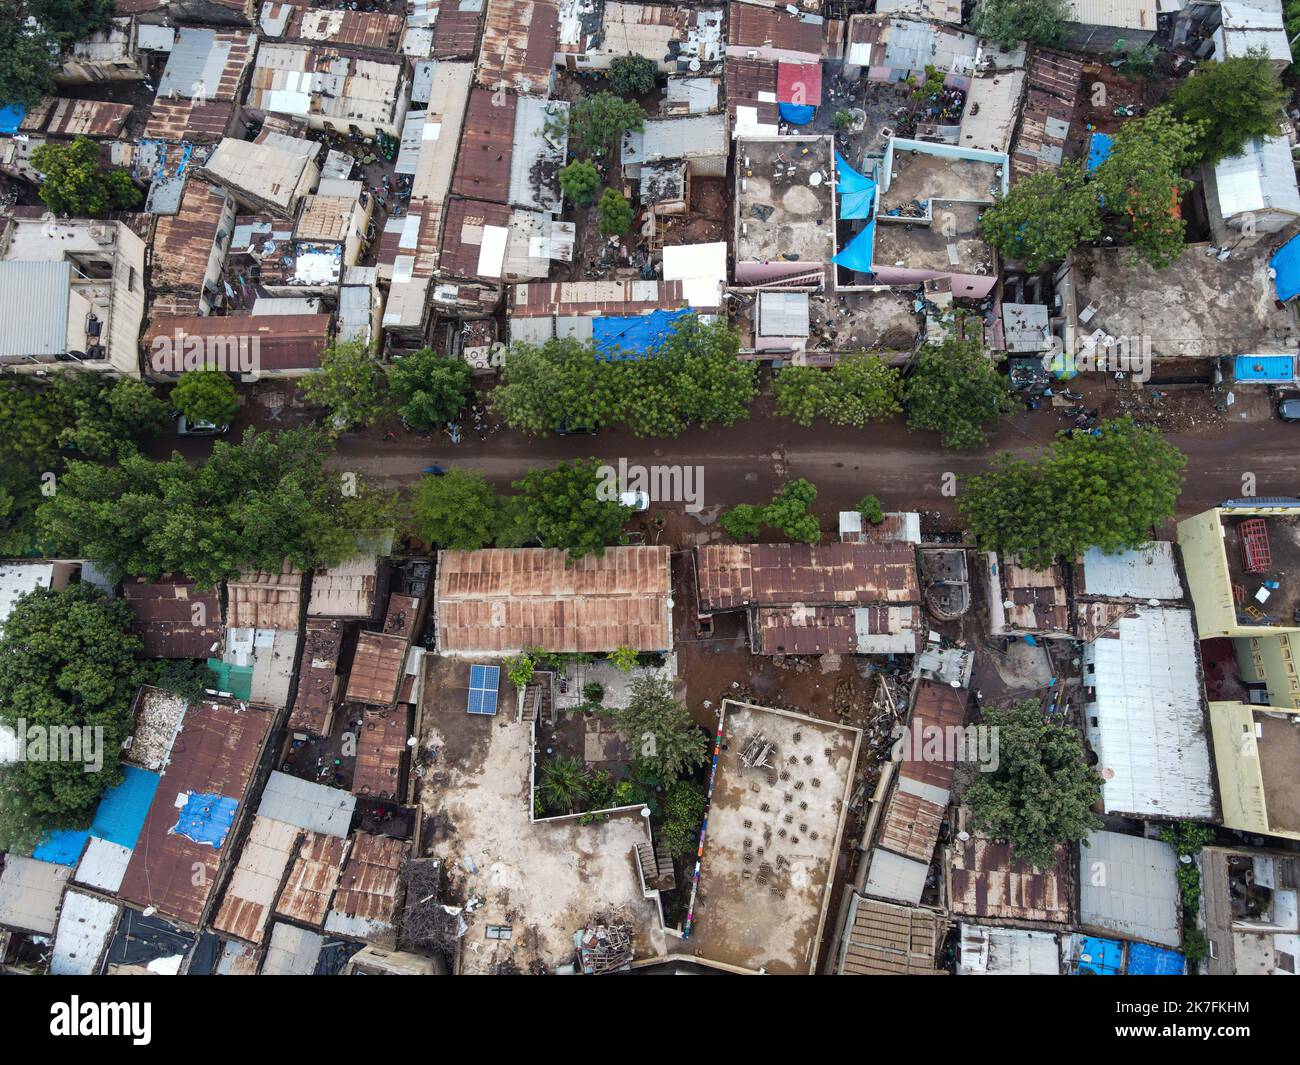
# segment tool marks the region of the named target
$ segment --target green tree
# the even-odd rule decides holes
[[[599,361],[591,345],[571,338],[550,339],[541,345],[520,342],[512,344],[490,400],[493,409],[511,428],[533,434],[543,434],[563,428],[599,429],[615,420],[618,398],[609,364]]]
[[[413,431],[427,431],[446,425],[455,419],[472,393],[473,368],[465,360],[442,355],[429,348],[425,348],[395,359],[388,365],[388,386],[403,422]]]
[[[829,375],[820,368],[804,364],[790,364],[778,370],[773,381],[773,390],[777,413],[803,427],[811,426],[816,419],[822,415],[826,407],[830,383]]]
[[[64,425],[57,438],[61,446],[75,449],[83,455],[94,458],[104,458],[112,455],[122,446],[133,446],[135,441],[151,438],[163,430],[169,422],[169,409],[149,385],[139,379],[123,378],[109,382],[96,373],[64,373],[52,384],[50,397]]]
[[[218,440],[207,460],[191,466],[179,453],[164,461],[154,461],[133,451],[122,454],[116,465],[71,461],[54,496],[41,502],[37,516],[40,530],[61,555],[95,560],[115,575],[157,576],[170,571],[185,573],[208,588],[247,569],[279,570],[285,559],[303,570],[337,563],[356,553],[358,537],[392,526],[395,516],[392,496],[374,491],[355,471],[328,472],[324,465],[331,449],[320,431],[304,427],[273,435],[249,429],[239,443]]]
[[[15,762],[0,767],[0,850],[28,850],[49,830],[88,827],[102,793],[123,780],[119,764],[121,745],[132,729],[131,701],[141,679],[141,669],[136,657],[143,645],[130,631],[132,615],[124,600],[107,598],[91,584],[77,583],[63,591],[39,590],[21,598],[6,618],[0,642],[0,723],[16,732],[21,720],[29,727],[103,729],[89,749],[101,753],[103,763],[90,772],[86,761],[51,758]]]
[[[1047,264],[1061,260],[1080,243],[1098,238],[1102,232],[1101,209],[1095,190],[1085,183],[1082,165],[1076,162],[1066,162],[1058,174],[1043,172],[1024,178],[984,213],[980,223],[983,236],[1006,258],[1018,261],[1028,270],[1035,271]]]
[[[1092,546],[1113,553],[1148,541],[1153,529],[1173,515],[1180,488],[1180,472],[1186,458],[1164,440],[1156,429],[1138,426],[1127,417],[1103,423],[1096,435],[1060,435],[1048,451],[1032,462],[1000,454],[986,472],[971,478],[959,500],[960,510],[981,549],[1017,554],[1027,566],[1046,566],[1057,556],[1073,559]]]
[[[539,795],[548,810],[556,811],[561,815],[574,813],[587,797],[588,779],[583,762],[575,757],[557,756],[542,764],[538,786]]]
[[[578,206],[587,206],[593,201],[600,184],[598,172],[589,159],[576,160],[560,170],[558,176],[560,186],[564,194]]]
[[[602,555],[606,546],[622,539],[622,526],[633,511],[615,499],[601,498],[604,481],[599,475],[600,463],[595,459],[580,459],[551,468],[533,469],[512,485],[519,494],[507,501],[517,527],[524,530],[543,547],[566,550],[571,561],[589,554]]]
[[[26,13],[35,18],[40,25],[62,43],[69,44],[93,35],[110,27],[114,11],[114,0],[25,0]]]
[[[634,213],[631,204],[619,191],[613,188],[605,188],[597,205],[597,210],[600,232],[606,236],[617,236],[626,233],[631,225]]]
[[[1023,41],[1044,45],[1058,44],[1063,36],[1064,24],[1070,17],[1070,9],[1065,0],[980,0],[971,23],[976,34],[1008,48],[1012,48]]]
[[[453,550],[476,550],[491,544],[497,533],[501,518],[501,506],[491,487],[480,473],[452,468],[442,475],[423,477],[414,487],[411,502],[413,532],[423,541]]]
[[[508,677],[513,685],[517,688],[524,688],[533,678],[535,667],[533,660],[527,653],[505,659],[504,664]]]
[[[909,428],[939,432],[942,446],[950,448],[976,448],[985,444],[990,430],[999,420],[1017,409],[1017,402],[1010,390],[1008,379],[998,371],[998,360],[984,353],[976,328],[967,338],[951,333],[940,344],[928,343],[919,350],[913,375],[906,382],[906,404]]]
[[[171,402],[189,422],[227,425],[232,421],[238,409],[238,397],[232,381],[226,373],[216,370],[197,370],[184,373],[171,391]]]
[[[668,790],[664,803],[664,820],[661,832],[670,853],[675,857],[684,857],[696,852],[698,839],[706,805],[706,797],[703,787],[693,782],[681,780],[674,783]]]
[[[612,91],[622,97],[642,95],[655,89],[658,73],[657,65],[651,60],[637,53],[616,57],[611,61],[608,76]]]
[[[881,524],[884,519],[884,513],[878,498],[873,495],[867,495],[860,500],[856,508],[863,520],[870,524]]]
[[[42,177],[38,192],[43,203],[57,216],[95,218],[110,211],[134,209],[142,201],[141,193],[125,170],[103,170],[100,165],[99,148],[94,140],[79,136],[68,144],[46,143],[36,148],[31,154],[31,165]]]
[[[308,403],[325,407],[330,413],[332,430],[340,432],[374,425],[385,412],[385,376],[383,368],[364,341],[358,339],[338,343],[322,351],[320,368],[302,380],[302,392]]]
[[[689,713],[674,695],[672,680],[641,673],[630,680],[628,704],[620,708],[609,708],[606,712],[634,750],[640,753],[637,759],[663,778],[675,778],[705,763],[708,747],[705,735],[691,720]]]
[[[645,112],[639,104],[624,100],[607,91],[582,96],[568,111],[569,150],[579,156],[601,156],[614,145],[626,130],[643,130]]]
[[[740,504],[725,512],[720,519],[723,529],[734,539],[740,541],[752,541],[760,535],[764,521],[765,507],[748,504]]]
[[[1264,50],[1252,49],[1247,55],[1227,59],[1221,62],[1209,61],[1200,64],[1194,74],[1176,87],[1170,101],[1172,112],[1179,119],[1201,131],[1192,151],[1198,161],[1211,165],[1238,153],[1251,139],[1278,136],[1290,93],[1276,77]]]
[[[1153,109],[1146,117],[1126,122],[1114,138],[1110,155],[1099,166],[1093,179],[1108,214],[1123,220],[1135,258],[1160,270],[1183,254],[1185,225],[1180,208],[1181,197],[1193,184],[1182,176],[1182,171],[1195,160],[1195,148],[1201,136],[1201,126],[1180,121],[1167,107]]]
[[[833,425],[863,427],[871,421],[885,418],[901,413],[901,381],[898,371],[879,357],[865,354],[851,353],[840,356],[830,371],[831,390],[822,415]]]
[[[818,542],[821,538],[821,529],[816,517],[807,510],[818,493],[816,487],[805,479],[798,479],[782,485],[771,503],[764,512],[764,523],[778,530],[789,540],[812,543]]]
[[[30,106],[38,102],[39,98],[56,93],[55,76],[59,68],[59,44],[42,28],[26,24],[19,4],[12,0],[0,0],[0,101]]]
[[[1075,728],[1045,720],[1035,699],[1007,708],[984,708],[983,723],[997,735],[997,766],[986,772],[977,772],[962,799],[972,811],[976,830],[1011,846],[1015,856],[1041,869],[1050,866],[1056,845],[1077,843],[1102,825],[1090,810],[1100,797],[1101,777],[1085,763],[1081,739]]]
[[[620,646],[609,654],[609,659],[621,672],[628,673],[637,665],[637,653],[633,648],[626,646]]]

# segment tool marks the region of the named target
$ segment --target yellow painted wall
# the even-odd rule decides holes
[[[1269,829],[1255,727],[1254,714],[1255,710],[1279,713],[1295,712],[1279,707],[1257,707],[1238,702],[1210,702],[1209,707],[1213,746],[1218,776],[1223,825],[1238,830],[1300,840],[1299,832],[1274,832]]]

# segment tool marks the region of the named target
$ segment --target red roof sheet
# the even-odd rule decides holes
[[[809,63],[779,62],[777,72],[777,99],[779,103],[789,103],[816,107],[820,105],[822,96],[822,70],[820,62]]]

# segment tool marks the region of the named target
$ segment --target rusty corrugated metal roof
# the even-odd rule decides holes
[[[141,907],[154,907],[164,916],[192,927],[199,925],[217,881],[220,867],[229,857],[229,840],[220,850],[171,831],[178,821],[177,799],[190,792],[216,794],[237,800],[242,809],[252,775],[273,722],[274,714],[251,706],[241,709],[237,703],[209,700],[188,708],[119,891],[120,897]],[[202,868],[204,876],[196,878],[195,871]]]
[[[407,752],[408,726],[408,712],[403,706],[395,709],[369,709],[364,712],[362,724],[357,740],[357,753],[351,791],[358,795],[384,799],[398,798],[401,788],[401,770],[402,756]]]
[[[44,97],[27,111],[19,129],[25,133],[43,132],[52,136],[63,137],[85,136],[93,138],[115,138],[120,135],[133,109],[131,104],[57,97]]]
[[[404,637],[364,631],[359,637],[346,691],[347,701],[382,707],[390,706],[396,699],[398,684],[403,666],[407,642]]]
[[[508,229],[512,213],[510,208],[502,204],[456,198],[448,200],[442,234],[441,251],[438,261],[438,272],[440,276],[492,282],[500,280],[499,276],[478,273],[484,226],[494,226]]]
[[[855,895],[846,930],[844,953],[839,972],[846,975],[946,975],[936,964],[938,950],[946,935],[947,921],[933,911],[883,902]]]
[[[945,810],[944,806],[913,794],[896,789],[888,802],[880,831],[879,844],[889,850],[927,864],[932,860]]]
[[[159,290],[174,289],[184,292],[197,292],[202,289],[209,262],[221,230],[223,214],[230,202],[224,192],[195,177],[186,182],[179,208],[175,215],[161,216],[157,219],[153,240],[150,279],[153,288]]]
[[[513,153],[517,99],[514,95],[475,88],[470,94],[451,190],[454,195],[503,204],[507,203],[509,196],[510,170]]]
[[[313,735],[324,735],[335,703],[338,683],[337,666],[344,633],[343,623],[339,621],[309,618],[305,628],[305,635],[299,659],[297,691],[288,726],[292,730],[306,732]]]
[[[286,561],[280,572],[246,571],[227,584],[228,622],[229,627],[297,630],[301,609],[303,573]],[[274,321],[297,316],[268,316]]]
[[[437,17],[433,27],[433,39],[430,58],[437,59],[474,58],[478,54],[481,9],[453,7],[450,3],[443,3],[438,9]]]
[[[290,824],[259,815],[255,817],[217,914],[212,923],[213,928],[246,942],[256,944],[260,943],[286,871],[295,854],[301,830]]]
[[[946,730],[960,726],[964,721],[969,692],[965,689],[927,681],[919,681],[909,724],[913,740],[921,751],[927,730],[938,729],[940,735],[948,735]],[[909,757],[905,756],[899,767],[899,777],[945,791],[951,788],[956,766],[956,761]],[[945,754],[952,753],[945,745]]]
[[[350,10],[333,10],[303,7],[296,10],[290,21],[285,34],[285,40],[332,44],[361,49],[369,49],[396,52],[404,23],[402,15]]]
[[[1058,562],[1044,569],[1031,569],[1020,565],[1014,555],[1002,558],[999,570],[1005,611],[1008,624],[1023,631],[1048,633],[1053,632],[1065,633],[1071,630],[1064,570]]]
[[[639,651],[668,650],[672,642],[668,601],[672,593],[668,547],[613,547],[600,556],[590,555],[569,563],[564,551],[544,549],[441,551],[436,578],[436,608],[439,648],[445,651],[508,652],[536,646],[563,652],[600,652],[626,646]]]
[[[305,831],[300,839],[295,857],[275,910],[275,914],[306,924],[318,927],[322,924],[329,909],[330,901],[340,876],[346,840],[340,837],[309,831]]]
[[[954,913],[991,919],[1041,921],[1064,924],[1071,920],[1071,850],[1063,844],[1056,847],[1049,868],[1038,869],[1014,857],[1010,845],[973,834],[966,842],[956,840],[948,847],[946,872],[949,906]]]
[[[559,41],[557,5],[549,0],[488,0],[476,76],[478,84],[488,89],[511,88],[526,94],[548,95]]]
[[[181,346],[189,336],[220,336],[237,343],[243,337],[250,345],[256,339],[257,360],[261,371],[313,368],[320,366],[320,353],[328,346],[332,316],[327,313],[284,315],[180,316],[155,316],[140,340],[147,359],[155,339],[164,337],[175,340]],[[243,624],[231,621],[232,625]]]
[[[841,42],[843,33],[843,23],[808,17],[802,14],[794,15],[781,8],[763,7],[748,3],[731,2],[728,11],[728,45],[747,48],[771,48],[817,56],[833,56],[833,42]]]
[[[371,921],[391,924],[394,918],[401,868],[410,846],[401,839],[358,833],[350,839],[350,850],[330,912]]]
[[[759,654],[788,655],[875,653],[875,648],[862,646],[861,635],[899,635],[910,632],[911,650],[898,649],[895,653],[916,653],[922,640],[920,606],[818,607],[762,607],[754,611],[754,651]]]
[[[806,544],[707,545],[695,549],[701,613],[752,606],[801,603],[807,605],[867,605],[875,603],[917,603],[920,598],[914,551],[909,544],[832,543]]]
[[[685,303],[682,281],[604,280],[554,283],[536,282],[513,285],[510,289],[511,317],[563,316],[624,316],[644,313],[658,309],[678,309]]]
[[[123,581],[123,596],[134,617],[133,630],[144,642],[144,654],[150,658],[195,659],[219,656],[222,637],[222,618],[219,598],[214,590],[201,591],[193,580],[180,575],[170,575],[153,583],[137,577]]]
[[[216,102],[203,102],[193,99],[178,100],[155,100],[141,138],[174,142],[189,140],[201,142],[215,142],[225,136],[237,105],[234,101]]]

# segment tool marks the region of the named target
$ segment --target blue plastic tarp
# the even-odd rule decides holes
[[[835,154],[837,173],[837,184],[836,191],[841,194],[856,192],[869,188],[874,188],[875,182],[858,171],[846,161],[838,151]]]
[[[1086,171],[1090,176],[1110,155],[1113,144],[1113,139],[1110,135],[1094,131],[1089,138],[1088,152],[1086,166]]]
[[[1295,377],[1295,357],[1288,355],[1240,355],[1234,359],[1234,376],[1236,380],[1260,383],[1291,383]]]
[[[190,792],[176,824],[171,831],[175,834],[183,835],[197,843],[211,845],[215,848],[220,848],[232,827],[238,800],[211,793]]]
[[[874,218],[833,258],[833,262],[848,269],[864,273],[872,273],[875,222]]]
[[[26,114],[26,109],[23,105],[15,104],[0,107],[0,134],[6,134],[11,135],[17,133]]]
[[[42,843],[32,851],[32,857],[37,860],[72,867],[76,866],[90,834],[88,830],[77,830],[61,829],[50,832]]]
[[[845,220],[870,218],[873,210],[875,199],[875,190],[874,185],[870,189],[841,195],[839,201],[839,217]]]
[[[1276,293],[1279,300],[1286,301],[1300,294],[1300,234],[1285,243],[1270,259],[1269,266],[1273,273]]]
[[[1127,970],[1127,975],[1147,976],[1186,975],[1186,963],[1183,955],[1175,951],[1142,943],[1130,943]]]
[[[125,778],[121,784],[104,793],[89,834],[132,850],[141,832],[160,780],[160,774],[132,766],[124,766]]]
[[[652,353],[676,327],[679,320],[693,312],[689,308],[674,311],[657,310],[647,315],[597,317],[593,322],[593,343],[599,355],[608,360],[622,360],[639,358]]]
[[[779,110],[780,118],[791,125],[800,126],[805,125],[812,121],[815,111],[814,106],[785,103],[779,103]]]
[[[1123,951],[1121,942],[1095,937],[1085,937],[1082,942],[1076,972],[1080,975],[1119,975],[1121,971]]]

